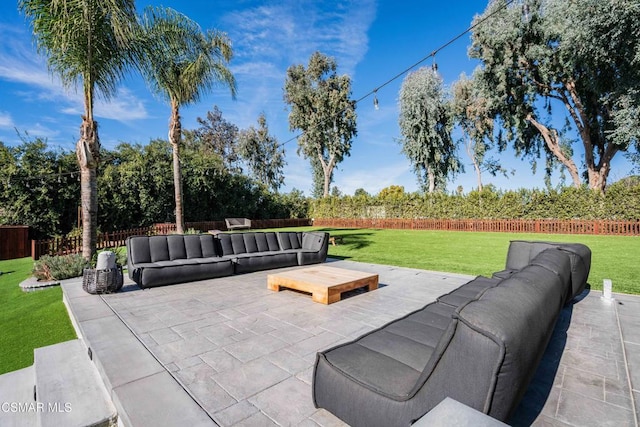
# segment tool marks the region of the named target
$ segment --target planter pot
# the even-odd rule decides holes
[[[123,285],[123,275],[121,266],[116,266],[116,268],[106,269],[99,269],[85,268],[83,271],[83,290],[91,294],[95,294],[114,293],[121,289]]]

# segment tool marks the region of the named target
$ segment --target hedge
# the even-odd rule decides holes
[[[481,192],[473,191],[465,195],[438,193],[434,194],[398,193],[386,196],[370,196],[366,195],[333,197],[312,200],[309,215],[313,218],[397,218],[502,219],[585,219],[636,220],[640,219],[640,185],[626,185],[622,183],[611,185],[604,194],[585,188],[568,187],[557,190],[524,189],[509,191],[498,191],[488,188]]]

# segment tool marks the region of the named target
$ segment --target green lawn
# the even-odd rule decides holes
[[[588,245],[592,251],[592,266],[589,281],[592,289],[601,289],[603,278],[612,279],[614,292],[640,294],[640,270],[637,266],[640,243],[640,237],[609,236],[524,234],[363,229],[339,229],[306,227],[286,230],[323,230],[341,238],[336,246],[329,246],[329,255],[362,262],[367,262],[473,275],[487,275],[504,268],[509,241],[515,239],[579,242]],[[2,330],[0,337],[0,374],[28,366],[33,363],[33,349],[75,338],[75,334],[62,301],[62,292],[60,288],[27,293],[21,291],[18,284],[30,275],[33,262],[30,258],[8,261],[0,261],[0,271],[4,272],[0,277],[0,323]]]
[[[509,241],[518,239],[527,240],[541,240],[584,243],[592,249],[592,265],[589,281],[592,289],[602,289],[602,282],[605,277],[612,280],[614,292],[640,294],[640,270],[637,265],[640,252],[640,237],[622,236],[564,235],[464,232],[363,229],[340,229],[320,228],[336,236],[342,236],[342,241],[338,245],[329,247],[329,255],[346,258],[351,260],[473,275],[489,275],[504,268]]]
[[[23,292],[18,285],[22,281],[30,276],[33,262],[30,257],[16,260],[0,261],[0,269],[3,273],[0,277],[0,323],[2,330],[0,337],[0,374],[30,366],[33,362],[33,349],[73,339],[76,335],[62,300],[62,292],[59,287],[27,293]]]

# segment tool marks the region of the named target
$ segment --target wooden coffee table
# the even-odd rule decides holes
[[[275,291],[279,291],[281,287],[312,293],[312,301],[326,304],[330,304],[341,300],[341,293],[347,291],[367,286],[370,291],[378,288],[378,275],[369,273],[325,266],[321,265],[302,269],[270,274],[267,279],[268,285],[268,289]]]

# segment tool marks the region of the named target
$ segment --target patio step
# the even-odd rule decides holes
[[[0,375],[0,409],[0,426],[7,427],[35,427],[38,425],[37,404],[34,398],[35,371],[33,365],[26,368]]]
[[[56,426],[98,426],[115,426],[117,422],[117,413],[94,365],[88,356],[87,349],[80,340],[73,340],[54,345],[40,348],[34,350],[34,362],[36,393],[37,403],[41,404],[41,410],[37,411],[38,425],[42,427]]]

